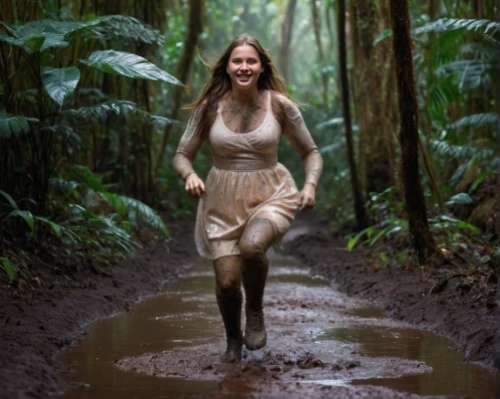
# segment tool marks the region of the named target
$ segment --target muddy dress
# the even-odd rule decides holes
[[[312,138],[305,125],[299,110],[294,103],[284,96],[276,95],[274,101],[281,101],[286,117],[283,129],[275,117],[271,107],[271,92],[266,92],[266,115],[261,125],[255,130],[244,133],[237,133],[228,129],[223,120],[220,108],[208,135],[208,140],[212,153],[214,166],[210,171],[205,182],[205,193],[200,199],[198,206],[195,233],[195,239],[198,251],[201,256],[212,259],[239,254],[239,240],[247,224],[255,218],[265,218],[271,221],[276,231],[276,243],[288,231],[298,208],[299,194],[295,183],[289,171],[281,164],[277,162],[278,145],[281,137],[285,136],[289,139],[303,161],[306,171],[306,182],[317,186],[322,167],[322,159]],[[188,123],[187,128],[180,141],[173,163],[175,169],[184,181],[193,172],[193,160],[203,141],[199,135],[194,135],[198,121],[193,117]]]

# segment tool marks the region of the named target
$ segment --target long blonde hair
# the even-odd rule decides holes
[[[192,109],[191,116],[199,110],[201,113],[198,125],[196,127],[195,135],[200,135],[206,138],[215,119],[218,105],[218,103],[231,88],[231,80],[226,70],[232,51],[237,47],[245,45],[251,45],[258,53],[263,70],[259,77],[257,84],[259,90],[270,90],[272,93],[272,107],[276,117],[282,126],[284,119],[284,110],[281,101],[276,101],[275,97],[278,93],[291,99],[287,93],[285,85],[274,64],[268,51],[263,48],[257,39],[247,34],[241,34],[232,41],[215,64],[211,69],[212,76],[204,88],[200,97],[194,102],[185,107]]]

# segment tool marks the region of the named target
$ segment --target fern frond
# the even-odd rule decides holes
[[[428,97],[429,105],[431,110],[438,113],[448,104],[456,102],[459,100],[460,96],[454,75],[451,75],[441,80],[431,87]]]
[[[124,196],[118,196],[122,200],[129,211],[129,216],[131,211],[135,212],[140,219],[144,220],[147,224],[156,229],[159,229],[166,237],[170,237],[170,234],[165,224],[157,212],[139,200]]]
[[[486,37],[496,40],[500,30],[500,22],[495,22],[485,19],[478,20],[474,19],[454,19],[444,18],[433,22],[431,22],[413,30],[413,34],[418,35],[431,32],[442,32],[460,29],[475,31],[482,34]]]
[[[456,129],[464,127],[469,127],[471,126],[477,128],[495,124],[498,120],[499,116],[494,113],[479,113],[481,114],[476,114],[464,117],[453,123],[447,126],[447,129]]]
[[[478,159],[488,159],[494,156],[495,152],[493,149],[487,148],[481,149],[467,145],[454,145],[447,142],[443,140],[431,139],[430,142],[433,148],[436,153],[442,156],[447,156],[453,158],[469,158],[474,156]]]
[[[87,119],[94,117],[98,118],[101,122],[105,122],[112,115],[124,117],[126,119],[133,115],[137,115],[150,123],[154,123],[162,126],[178,122],[171,119],[157,115],[153,115],[137,107],[135,103],[123,100],[112,100],[92,106],[84,107],[74,110],[67,110],[62,112],[62,114],[71,116],[80,117]]]
[[[460,46],[459,54],[464,57],[477,60],[481,60],[485,62],[493,62],[496,56],[496,52],[494,47],[482,42],[473,42],[471,43],[465,43]],[[452,50],[455,51],[455,49]]]
[[[489,73],[491,70],[493,65],[489,62],[485,62],[481,60],[457,60],[444,65],[435,72],[445,76],[455,76],[459,85],[460,90],[477,88],[481,86],[486,87],[491,83]]]

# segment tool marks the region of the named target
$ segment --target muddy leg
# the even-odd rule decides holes
[[[226,331],[227,349],[222,359],[227,362],[239,362],[241,359],[242,343],[241,320],[242,295],[241,290],[241,258],[238,256],[225,256],[214,261],[214,266],[216,278],[216,298]]]
[[[242,275],[246,298],[245,308],[246,314],[246,323],[244,343],[247,349],[252,350],[260,349],[266,345],[267,336],[265,330],[263,310],[263,296],[268,270],[268,260],[265,253],[276,238],[275,228],[273,223],[267,219],[254,219],[246,228],[240,241],[239,246],[243,262],[242,267]]]

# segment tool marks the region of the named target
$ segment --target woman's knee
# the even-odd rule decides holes
[[[258,242],[247,240],[241,240],[239,246],[241,258],[245,261],[263,258],[261,257],[265,256],[267,248],[263,248],[265,246]]]
[[[255,219],[249,224],[242,237],[239,244],[240,254],[243,260],[248,260],[257,258],[261,258],[266,255],[267,250],[274,240],[276,236],[274,224],[270,220],[263,218]]]
[[[216,276],[216,282],[217,292],[226,295],[230,295],[239,291],[241,283],[241,260],[239,256],[225,256],[214,261],[214,268]]]
[[[237,292],[239,292],[240,288],[240,280],[237,278],[225,277],[221,279],[217,282],[218,293],[225,296],[230,296]]]

